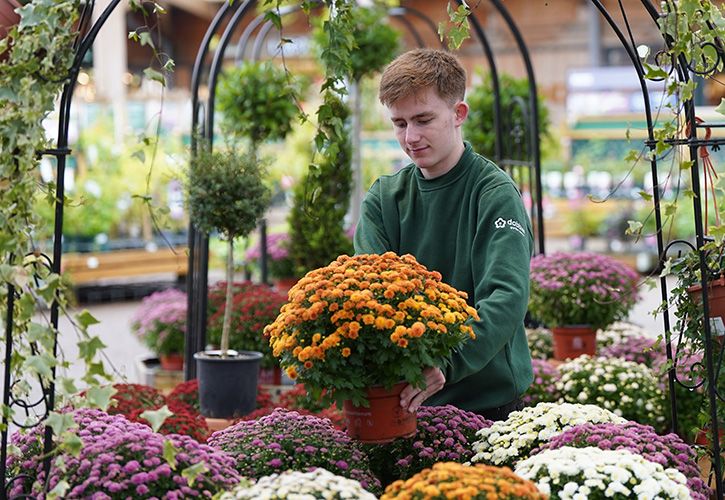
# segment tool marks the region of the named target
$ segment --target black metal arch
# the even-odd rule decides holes
[[[687,146],[694,165],[690,168],[694,210],[693,225],[696,237],[695,245],[684,240],[676,240],[665,244],[663,237],[663,224],[660,206],[663,190],[659,183],[655,133],[656,123],[654,119],[643,63],[637,52],[637,45],[629,22],[628,9],[619,1],[621,21],[617,22],[600,0],[591,0],[622,45],[639,79],[647,125],[647,138],[643,143],[643,149],[648,149],[651,156],[650,165],[653,184],[653,209],[655,217],[657,246],[661,265],[672,254],[686,246],[700,254],[700,260],[702,304],[704,314],[703,333],[705,341],[704,364],[706,379],[696,383],[680,380],[677,373],[677,366],[683,353],[678,349],[673,351],[673,338],[678,332],[672,332],[669,310],[663,312],[666,355],[672,366],[668,372],[668,384],[671,406],[672,430],[676,432],[678,428],[677,404],[675,390],[676,384],[692,390],[706,385],[706,394],[709,407],[710,456],[712,460],[714,473],[714,488],[717,499],[724,499],[722,460],[719,439],[719,425],[716,408],[725,400],[725,396],[718,391],[717,382],[723,363],[723,351],[714,352],[711,341],[712,336],[708,303],[707,268],[704,253],[700,250],[706,241],[701,205],[699,172],[701,161],[697,151],[700,147],[717,148],[725,143],[723,138],[698,139],[698,130],[710,127],[725,128],[725,122],[697,123],[695,102],[691,99],[682,103],[687,127],[686,137],[667,140],[670,150],[678,146]],[[689,81],[695,73],[692,62],[681,56],[677,61],[671,61],[670,76],[684,82]],[[662,14],[650,0],[640,0],[640,4],[656,26]],[[722,40],[717,40],[717,45],[711,45],[716,53],[716,64],[721,64],[725,59]],[[663,303],[670,303],[666,278],[660,277],[660,289]],[[663,37],[663,45],[670,48],[675,41]],[[656,64],[663,64],[661,51],[655,57]],[[673,8],[670,0],[663,3],[664,8]],[[677,345],[682,338],[682,332],[678,333]]]
[[[56,199],[54,217],[53,250],[52,258],[46,255],[41,255],[41,265],[55,273],[60,273],[63,247],[62,233],[65,185],[65,175],[67,156],[72,152],[69,148],[69,137],[70,114],[74,90],[83,59],[102,28],[121,0],[111,0],[94,23],[91,16],[95,6],[95,0],[83,2],[76,28],[77,35],[73,45],[74,58],[67,75],[63,75],[64,84],[62,90],[59,108],[58,133],[55,147],[39,152],[39,154],[56,157]],[[55,383],[56,367],[51,367],[51,382],[46,385],[40,378],[38,383],[41,393],[36,401],[24,401],[15,399],[10,392],[14,383],[10,369],[10,364],[13,348],[13,321],[15,301],[20,294],[12,285],[8,285],[8,298],[6,322],[5,354],[3,376],[3,405],[22,408],[26,415],[35,419],[28,423],[15,421],[11,424],[21,427],[39,426],[55,407]],[[9,490],[15,481],[22,480],[23,476],[8,477],[6,466],[8,455],[8,436],[10,419],[3,415],[0,448],[0,474],[4,480],[0,492],[0,500],[8,498]],[[52,457],[50,453],[53,445],[53,435],[51,427],[46,427],[44,435],[45,471],[49,471]],[[57,302],[52,302],[50,309],[50,320],[53,327],[57,332],[59,317],[59,308]],[[57,336],[52,347],[52,355],[57,355]]]
[[[253,11],[256,1],[248,0],[231,5],[225,2],[208,28],[197,55],[192,78],[192,131],[198,132],[211,143],[213,139],[215,88],[225,52],[241,23],[246,20],[246,26],[239,37],[234,52],[234,62],[241,62],[254,32],[258,34],[253,46],[251,57],[256,60],[260,55],[264,40],[273,28],[272,24]],[[529,84],[529,97],[527,102],[521,103],[529,120],[524,129],[527,158],[504,157],[504,138],[498,71],[493,51],[474,12],[469,17],[476,37],[481,45],[492,76],[494,91],[494,128],[496,132],[496,161],[510,173],[520,169],[529,173],[518,178],[528,180],[527,188],[532,197],[531,216],[537,236],[537,253],[544,253],[544,230],[542,209],[538,113],[535,77],[529,54],[520,32],[511,16],[500,0],[490,0],[493,7],[502,17],[515,39],[524,64]],[[186,360],[192,360],[194,353],[203,349],[205,342],[208,277],[208,239],[191,225],[189,233],[188,319],[187,317]],[[423,45],[424,39],[408,17],[415,18],[437,36],[437,28],[434,22],[419,10],[407,6],[391,8],[387,14],[402,25],[419,45]],[[185,374],[186,379],[194,378],[196,374],[194,363],[186,363]],[[266,283],[265,237],[262,241],[262,278]],[[199,93],[204,79],[207,83],[208,91],[206,99],[202,102]],[[284,15],[300,10],[298,6],[289,6],[279,11]],[[211,40],[218,38],[218,43],[213,54],[209,51]],[[192,155],[196,147],[196,138],[192,137]],[[509,148],[509,153],[517,149]]]

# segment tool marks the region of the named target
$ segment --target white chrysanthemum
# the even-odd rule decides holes
[[[631,323],[623,322],[615,322],[608,327],[597,331],[597,343],[598,347],[603,347],[622,343],[631,338],[651,337],[652,334],[640,326]]]
[[[473,444],[474,456],[471,461],[493,465],[512,465],[528,456],[533,449],[547,442],[553,437],[574,426],[585,423],[625,423],[624,419],[607,410],[597,406],[565,403],[540,403],[535,406],[512,412],[507,420],[496,422],[489,428],[481,429],[477,434],[478,440]]]
[[[241,484],[232,490],[221,495],[220,500],[248,499],[263,500],[279,499],[302,500],[308,500],[327,499],[332,500],[347,499],[373,500],[377,497],[365,490],[358,481],[338,476],[322,468],[309,472],[289,471],[260,478],[256,483],[251,485]]]
[[[547,490],[548,494],[563,499],[576,499],[593,497],[598,492],[610,497],[617,493],[642,499],[674,499],[683,500],[691,498],[685,477],[681,472],[671,468],[665,469],[662,465],[648,461],[643,457],[624,449],[614,450],[604,450],[594,447],[581,448],[563,447],[552,450],[546,450],[518,463],[514,471],[518,475],[537,484],[538,488]]]
[[[619,358],[592,357],[584,355],[562,364],[559,368],[561,376],[556,385],[556,389],[561,395],[559,402],[570,402],[596,404],[628,419],[644,424],[658,426],[665,421],[664,396],[651,369],[645,365]],[[601,381],[597,384],[592,384],[590,380],[593,375]]]

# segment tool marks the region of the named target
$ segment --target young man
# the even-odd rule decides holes
[[[427,387],[421,390],[408,385],[401,395],[401,405],[412,413],[422,404],[437,405],[450,404],[495,420],[505,419],[510,411],[521,408],[520,397],[533,380],[531,361],[523,324],[528,302],[529,280],[529,261],[532,253],[533,239],[530,223],[519,192],[510,177],[490,161],[475,153],[462,137],[461,126],[468,113],[468,106],[464,101],[466,78],[465,71],[455,57],[442,50],[417,49],[402,54],[387,67],[382,76],[378,98],[388,109],[400,147],[414,162],[395,174],[379,178],[369,190],[363,202],[354,241],[357,254],[391,251],[401,254],[410,253],[430,269],[440,271],[445,282],[468,293],[469,303],[477,309],[481,320],[472,324],[476,337],[452,355],[451,363],[443,367],[423,367]]]

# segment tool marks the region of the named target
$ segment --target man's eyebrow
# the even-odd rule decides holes
[[[434,115],[434,112],[430,111],[426,111],[415,115],[409,119],[413,120],[430,117]],[[405,118],[401,117],[391,116],[391,121],[405,120]]]

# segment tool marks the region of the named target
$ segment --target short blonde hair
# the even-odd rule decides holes
[[[383,105],[388,106],[403,98],[423,89],[430,87],[434,88],[442,99],[452,103],[463,100],[465,96],[466,78],[466,72],[456,57],[450,53],[442,50],[424,48],[411,50],[400,55],[387,66],[382,75],[379,92],[379,100]]]

